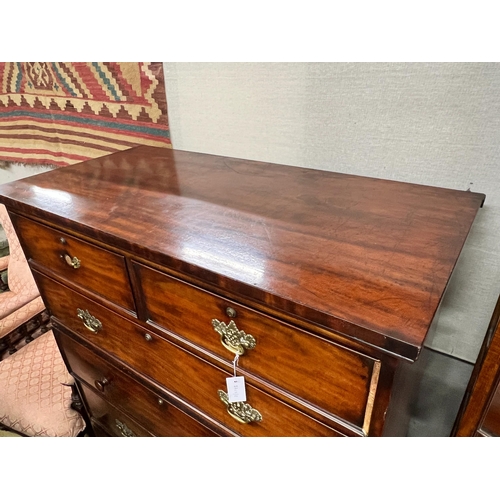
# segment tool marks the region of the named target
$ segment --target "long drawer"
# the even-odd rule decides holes
[[[149,321],[167,329],[214,353],[232,361],[236,352],[241,353],[238,362],[239,366],[308,401],[360,427],[366,426],[370,394],[376,390],[380,365],[379,361],[322,339],[227,299],[220,297],[146,266],[133,262],[143,294]]]
[[[68,280],[117,304],[130,311],[135,311],[135,307],[124,257],[57,230],[22,217],[13,215],[12,218],[24,247],[28,258],[48,268]]]
[[[203,437],[217,435],[167,401],[163,396],[156,394],[121,371],[96,354],[66,335],[57,333],[58,343],[63,348],[71,371],[79,379],[96,388],[105,399],[128,414],[133,415],[137,422],[157,436],[172,436],[181,437],[194,436]]]
[[[244,425],[230,414],[231,409],[226,405],[219,391],[226,391],[226,379],[230,374],[188,352],[176,345],[122,317],[117,315],[103,306],[35,271],[36,278],[52,313],[61,323],[90,342],[159,383],[177,395],[226,427],[243,436],[337,436],[342,434],[274,397],[247,383],[247,403],[261,414],[262,420]],[[102,326],[94,332],[87,328],[78,316],[77,310],[85,311],[100,321]]]
[[[105,429],[109,435],[117,437],[151,437],[154,435],[144,428],[131,418],[116,408],[90,388],[82,383],[81,388],[88,407],[91,409],[91,420],[97,422],[99,426]]]

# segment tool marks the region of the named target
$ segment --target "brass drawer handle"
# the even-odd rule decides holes
[[[98,380],[95,381],[95,385],[98,390],[102,392],[104,392],[105,388],[105,386],[109,385],[110,381],[107,378],[103,377],[102,379]]]
[[[117,419],[115,419],[115,422],[116,426],[120,431],[122,436],[125,437],[136,437],[136,435],[128,428],[126,424],[123,423]]]
[[[218,394],[221,401],[225,404],[227,408],[227,412],[236,420],[241,423],[246,424],[254,422],[258,422],[262,421],[262,416],[259,411],[251,407],[248,403],[242,402],[238,402],[230,403],[228,396],[224,391],[218,389]]]
[[[81,262],[76,256],[72,258],[70,255],[66,254],[64,254],[63,258],[68,265],[75,269],[77,269],[81,266]]]
[[[85,327],[91,331],[97,334],[102,327],[102,323],[96,318],[89,313],[88,310],[84,310],[77,308],[77,315],[82,321]]]
[[[256,339],[251,334],[246,334],[243,330],[239,330],[232,319],[228,325],[216,319],[212,319],[212,324],[215,331],[219,334],[222,345],[228,350],[234,354],[243,355],[246,349],[250,350],[256,347]]]

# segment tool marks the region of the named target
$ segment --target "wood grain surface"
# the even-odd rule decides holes
[[[232,302],[191,286],[144,266],[136,266],[149,316],[148,320],[167,329],[216,354],[230,362],[234,360],[235,354],[224,347],[219,334],[214,330],[211,320],[216,319],[227,325],[232,320],[238,329],[252,336],[256,342],[255,348],[247,350],[238,358],[238,368],[254,374],[315,405],[362,428],[367,409],[369,393],[374,375],[378,370],[377,360],[319,338]],[[234,320],[226,314],[227,307],[232,307]],[[320,388],[328,387],[327,391]]]
[[[340,433],[284,403],[253,386],[248,378],[246,384],[247,402],[264,415],[262,422],[249,425],[241,424],[228,414],[225,406],[219,398],[217,390],[226,390],[226,378],[233,374],[229,371],[224,371],[151,332],[108,310],[103,306],[35,271],[34,273],[41,292],[52,315],[85,341],[125,363],[141,374],[161,384],[186,402],[240,435],[251,436],[336,436]],[[102,328],[96,333],[90,332],[76,315],[77,307],[88,311],[102,322]]]
[[[112,366],[108,362],[67,335],[57,332],[59,344],[64,350],[66,358],[69,363],[70,370],[90,386],[97,389],[112,404],[135,418],[140,425],[149,430],[156,436],[195,436],[202,437],[216,435],[171,404],[164,396],[156,394],[149,390],[119,369]]]
[[[8,207],[82,233],[252,300],[315,323],[409,359],[417,357],[484,195],[479,194],[196,153],[148,147],[136,148],[0,186],[0,200]]]
[[[124,257],[108,251],[61,232],[34,222],[21,216],[11,216],[19,234],[28,259],[49,269],[68,280],[84,287],[88,290],[108,299],[129,311],[135,312],[135,306],[129,281]],[[79,265],[76,269],[65,261],[65,256],[79,259]]]

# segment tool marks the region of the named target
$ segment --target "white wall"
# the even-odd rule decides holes
[[[42,173],[53,169],[53,167],[42,165],[38,165],[24,164],[16,162],[10,162],[0,161],[0,184],[8,183],[19,179],[28,177]]]
[[[171,135],[174,148],[383,178],[486,193],[486,202],[475,223],[445,298],[434,331],[428,336],[428,346],[468,361],[475,361],[500,289],[500,64],[379,63],[164,63]]]

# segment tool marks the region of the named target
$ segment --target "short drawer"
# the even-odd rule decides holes
[[[84,384],[80,384],[81,391],[89,409],[91,420],[97,422],[99,426],[103,428],[110,436],[117,437],[152,437],[153,435],[128,416],[124,414],[95,392]]]
[[[226,406],[217,393],[221,390],[226,391],[226,379],[230,374],[188,352],[172,343],[118,315],[101,305],[40,274],[37,277],[49,308],[57,319],[67,327],[88,341],[162,385],[168,390],[233,431],[244,436],[337,436],[341,434],[298,410],[247,383],[247,402],[264,416],[262,421],[245,425],[240,423],[229,414]],[[96,334],[88,329],[76,315],[77,308],[87,311],[102,323]]]
[[[163,397],[151,391],[121,371],[93,352],[66,335],[58,333],[57,336],[59,345],[63,348],[73,374],[78,378],[100,391],[102,396],[114,405],[133,417],[140,424],[156,436],[174,436],[179,437],[194,436],[203,437],[217,435],[174,406]]]
[[[26,250],[27,257],[80,286],[105,298],[128,310],[134,311],[135,308],[124,257],[54,229],[22,217],[13,215],[12,219],[14,224]]]
[[[240,330],[255,339],[255,348],[245,349],[237,362],[240,367],[271,382],[309,402],[366,430],[369,425],[371,400],[377,386],[380,362],[374,359],[315,336],[227,299],[220,297],[153,269],[134,262],[134,268],[142,288],[149,321],[167,329],[228,360],[233,360],[235,354],[225,347],[232,335],[241,336]],[[223,331],[222,335],[215,330],[213,324],[215,319],[219,324],[218,329]]]

